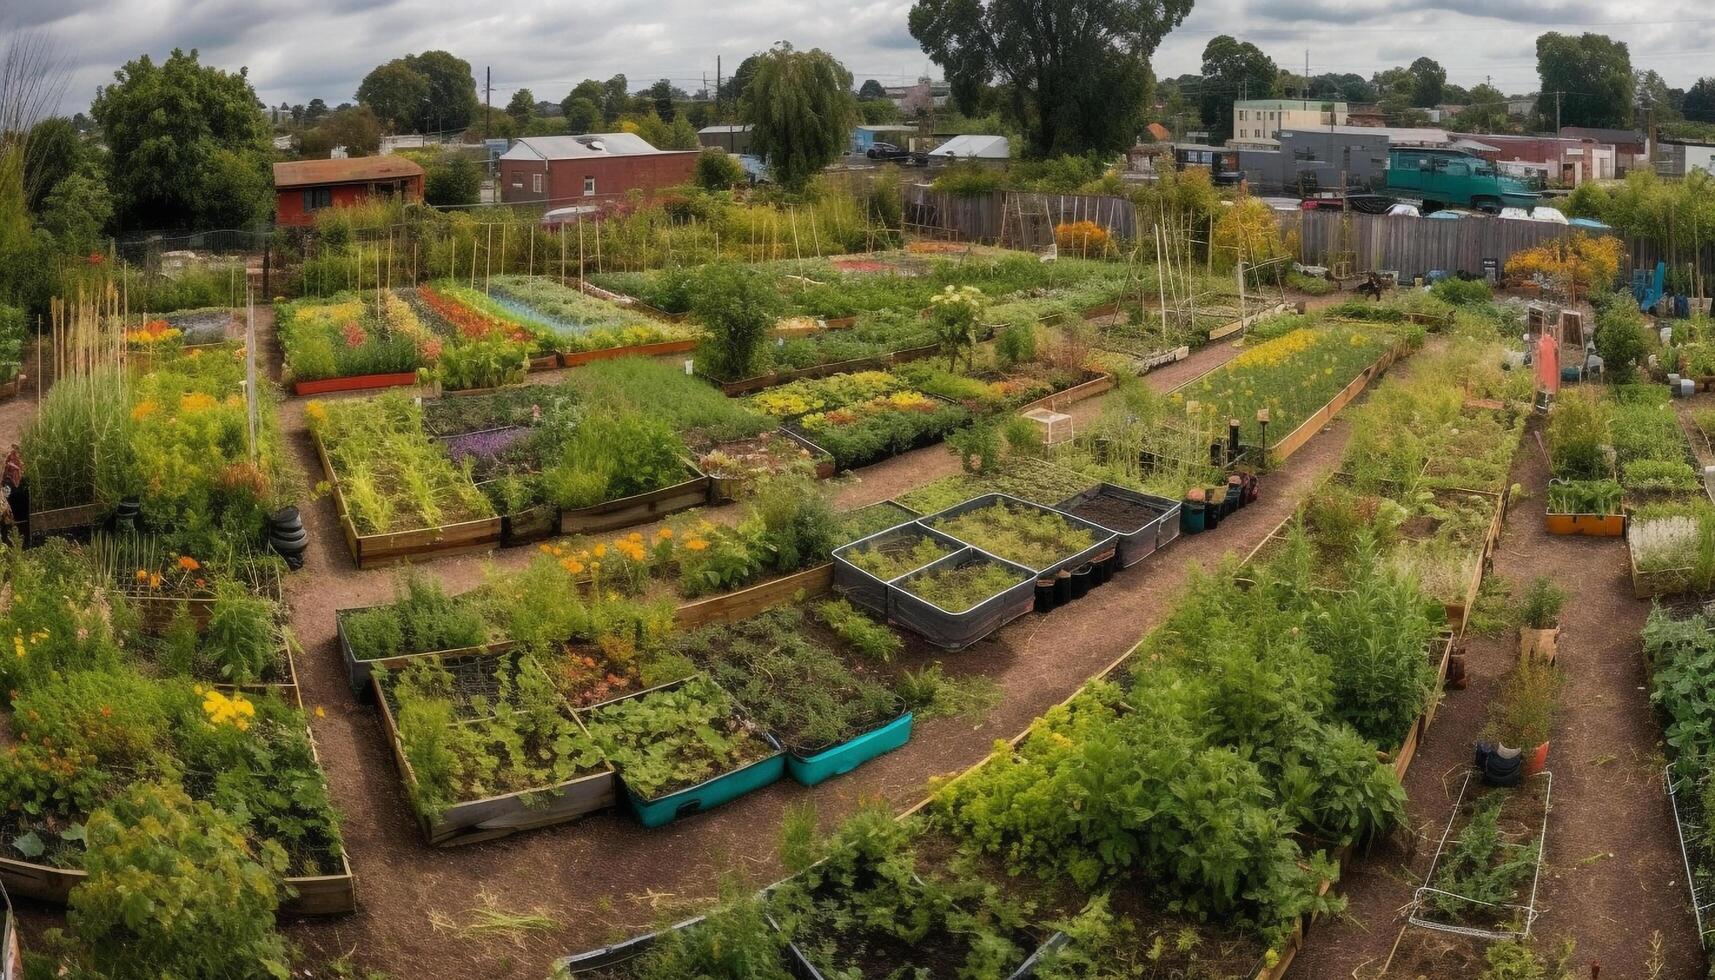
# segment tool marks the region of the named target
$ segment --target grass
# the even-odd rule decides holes
[[[439,911],[430,912],[430,925],[438,932],[450,934],[462,940],[477,941],[507,941],[523,949],[526,939],[532,934],[552,931],[562,925],[558,919],[540,906],[526,910],[511,910],[501,907],[497,896],[486,889],[478,892],[479,904],[455,916]]]

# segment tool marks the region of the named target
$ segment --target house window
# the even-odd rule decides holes
[[[521,189],[523,185],[521,174],[513,173],[511,184],[512,187]]]
[[[313,188],[303,191],[303,209],[307,212],[328,208],[332,206],[332,188]]]
[[[594,196],[596,193],[596,178],[593,176],[585,176],[583,179],[583,192],[584,196]]]
[[[541,193],[543,189],[543,176],[539,173],[535,173],[531,175],[531,189],[533,193]]]

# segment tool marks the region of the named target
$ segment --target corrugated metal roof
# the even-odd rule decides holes
[[[658,149],[635,134],[622,132],[565,136],[526,137],[518,140],[499,158],[505,160],[548,160],[645,155],[669,152],[695,152],[691,151],[665,151]]]
[[[306,160],[274,163],[273,168],[275,188],[283,188],[402,178],[424,175],[423,168],[410,159],[395,155],[365,157]]]

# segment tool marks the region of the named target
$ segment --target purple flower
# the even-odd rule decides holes
[[[510,427],[475,432],[443,438],[443,442],[449,455],[456,464],[468,457],[476,457],[483,460],[495,459],[531,431],[526,427]]]

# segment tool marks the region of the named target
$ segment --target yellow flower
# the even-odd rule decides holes
[[[607,548],[605,544],[597,543],[593,549],[593,553],[596,558],[600,558],[606,556]]]
[[[305,407],[305,414],[311,421],[318,422],[325,421],[327,414],[326,409],[322,402],[318,401],[309,401]]]
[[[205,694],[202,707],[212,725],[230,724],[241,731],[246,731],[250,725],[248,719],[255,716],[254,704],[241,694],[236,692],[229,696],[218,690],[210,689]]]
[[[149,574],[147,570],[141,568],[137,570],[135,577],[138,582],[147,582]]]
[[[686,547],[693,551],[700,552],[704,550],[708,547],[708,543],[700,538],[694,538],[686,541]]]
[[[155,412],[157,407],[153,401],[146,399],[133,407],[131,411],[131,418],[135,421],[141,421],[147,418]]]
[[[673,532],[671,528],[663,527],[657,532],[657,538],[664,540],[670,540],[673,536]]]
[[[318,705],[314,709],[314,715],[318,718],[326,718],[326,713],[323,707]]]

